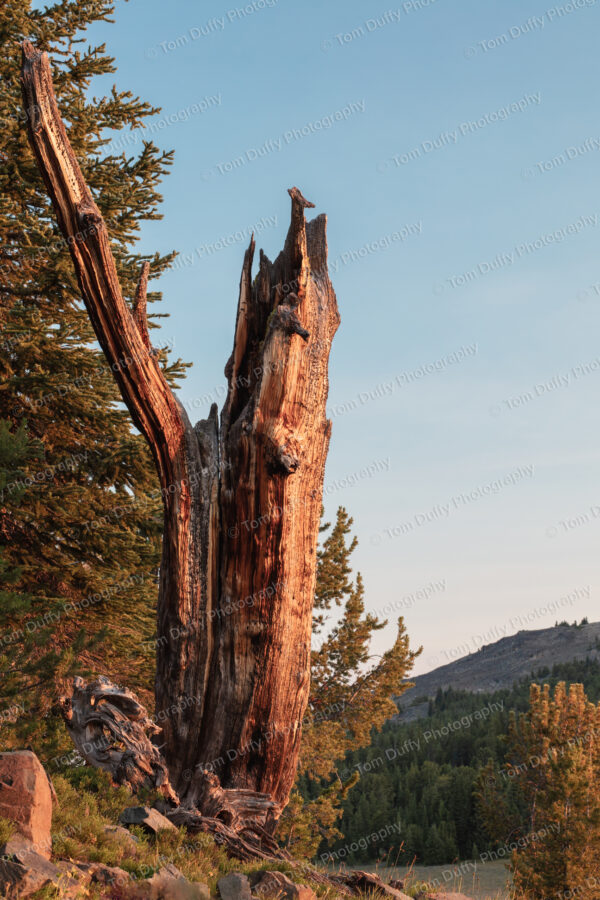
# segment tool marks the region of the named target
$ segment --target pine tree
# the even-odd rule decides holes
[[[349,750],[369,745],[372,729],[379,729],[388,718],[398,711],[393,699],[409,686],[405,680],[420,650],[411,652],[402,617],[398,622],[398,634],[394,645],[374,662],[370,652],[372,634],[388,624],[369,613],[365,614],[364,587],[360,572],[352,579],[351,557],[358,544],[357,537],[350,537],[353,521],[344,508],[339,507],[333,529],[329,523],[322,525],[322,533],[328,533],[318,553],[317,581],[315,595],[314,629],[309,707],[303,724],[301,759],[293,803],[284,814],[279,832],[281,838],[289,845],[309,855],[314,854],[322,841],[327,843],[341,836],[335,824],[342,814],[341,805],[358,778],[358,772],[343,781],[338,772],[337,764]],[[326,635],[327,614],[336,607],[342,608],[341,616]]]
[[[23,694],[23,684],[33,679],[36,685],[46,678],[52,678],[59,670],[67,668],[70,662],[85,646],[83,635],[79,636],[74,647],[61,648],[52,646],[52,617],[48,618],[46,614],[36,621],[29,615],[34,607],[36,597],[22,590],[22,568],[11,564],[4,549],[0,554],[0,604],[5,620],[17,623],[12,631],[7,629],[0,636],[0,683],[2,687],[2,706],[0,710],[0,721],[3,746],[8,747],[15,735],[29,731],[28,724],[32,719],[32,694]],[[30,438],[24,422],[12,432],[8,422],[0,419],[0,496],[3,507],[17,511],[33,481],[28,471],[43,457],[43,444]],[[46,722],[46,742],[50,745],[59,725],[56,718]]]
[[[519,897],[541,900],[549,896],[582,896],[589,900],[600,898],[600,863],[597,856],[600,843],[600,706],[589,702],[581,684],[571,684],[568,692],[564,682],[559,682],[552,695],[549,685],[531,684],[530,708],[527,714],[511,715],[508,739],[508,749],[504,773],[524,799],[527,815],[519,829],[515,828],[514,821],[504,821],[504,832],[498,831],[494,836],[508,844],[517,843],[512,856],[514,885]],[[502,828],[502,823],[486,814],[493,806],[493,788],[496,782],[492,782],[487,805],[483,808],[487,829]],[[505,832],[508,824],[511,829],[510,835]]]
[[[445,856],[446,846],[443,837],[441,836],[437,825],[433,824],[429,829],[425,844],[424,853],[424,860],[425,864],[435,865],[442,862],[447,857]]]
[[[40,458],[43,452],[41,443],[30,440],[24,422],[12,432],[8,421],[0,419],[0,502],[4,505],[10,497],[13,506],[17,508],[23,499],[26,489],[28,466]],[[0,553],[0,608],[8,615],[18,617],[30,609],[31,597],[18,589],[23,571],[10,562],[4,548]],[[11,634],[1,634],[0,639],[0,679],[3,684],[5,697],[12,693],[8,683],[10,662],[4,651],[11,643]]]
[[[0,634],[28,633],[31,639],[10,641],[10,678],[0,684],[0,706],[12,703],[5,686],[10,683],[27,698],[30,728],[13,735],[12,741],[30,741],[39,750],[49,727],[53,699],[73,673],[91,668],[147,692],[151,687],[154,660],[151,652],[162,517],[157,478],[145,441],[131,429],[110,369],[96,345],[91,325],[82,304],[67,245],[60,233],[28,141],[21,99],[19,44],[26,37],[48,52],[54,66],[55,86],[71,142],[110,230],[121,283],[132,298],[143,258],[149,259],[152,278],[164,271],[173,256],[141,256],[133,251],[142,221],[160,218],[158,186],[171,161],[171,155],[144,141],[138,155],[112,154],[107,147],[115,130],[140,128],[158,109],[115,87],[109,96],[93,98],[88,95],[94,76],[114,72],[113,61],[102,46],[82,46],[84,30],[95,22],[111,20],[112,0],[61,0],[43,10],[35,9],[30,0],[7,0],[0,11],[0,196],[0,330],[3,346],[0,355],[0,416],[9,422],[12,431],[26,421],[31,439],[40,442],[44,455],[29,472],[30,483],[19,504],[6,489],[0,508],[0,528],[6,564],[20,573],[15,590],[28,598],[26,605],[2,607]],[[166,352],[159,351],[171,384],[184,372],[180,361],[169,365]],[[50,642],[56,655],[52,661],[44,651]],[[149,293],[149,302],[160,300],[160,293]]]

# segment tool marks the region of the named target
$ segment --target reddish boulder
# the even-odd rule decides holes
[[[31,842],[31,849],[44,858],[50,859],[51,851],[52,789],[46,773],[36,755],[32,751],[0,752],[0,815],[14,823],[18,833]]]

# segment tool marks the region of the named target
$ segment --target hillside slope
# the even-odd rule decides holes
[[[577,659],[591,659],[600,660],[600,622],[583,625],[559,625],[546,629],[522,631],[481,647],[478,651],[412,679],[415,686],[404,693],[398,701],[401,708],[413,707],[412,715],[404,713],[403,718],[424,715],[419,699],[434,697],[439,689],[446,690],[450,688],[478,693],[488,693],[511,687],[516,682],[530,675],[532,671]]]

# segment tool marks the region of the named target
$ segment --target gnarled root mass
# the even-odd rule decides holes
[[[286,859],[288,855],[261,825],[274,805],[268,795],[248,790],[230,790],[222,788],[218,777],[210,772],[195,773],[194,778],[201,787],[198,808],[185,808],[170,782],[167,767],[160,750],[161,728],[149,715],[134,693],[102,676],[87,684],[79,677],[74,679],[72,697],[60,697],[60,709],[68,731],[80,756],[90,765],[109,773],[116,784],[127,786],[135,794],[142,788],[153,788],[162,794],[170,807],[164,814],[177,826],[184,827],[190,832],[204,832],[212,834],[217,842],[223,844],[230,854],[243,861],[260,858]]]

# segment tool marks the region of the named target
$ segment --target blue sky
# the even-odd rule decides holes
[[[246,6],[213,0],[202,6],[182,0],[117,0],[117,24],[93,29],[92,40],[105,40],[118,65],[117,84],[163,108],[152,139],[176,152],[174,168],[164,185],[164,220],[143,228],[142,250],[181,251],[180,264],[160,281],[170,318],[162,326],[163,339],[193,365],[181,394],[193,417],[204,417],[211,399],[223,397],[223,367],[231,348],[240,268],[250,229],[256,227],[258,244],[273,258],[282,246],[290,215],[287,188],[295,184],[327,217],[331,269],[342,317],[330,364],[330,408],[334,428],[326,475],[326,510],[332,516],[340,503],[352,513],[360,543],[355,560],[365,579],[369,610],[404,616],[413,641],[426,647],[416,671],[424,671],[508,633],[597,614],[600,468],[598,412],[600,293],[600,207],[597,38],[600,2],[558,3],[506,0],[410,0],[397,6],[348,0],[321,5],[311,0],[254,0]],[[394,638],[392,625],[376,639],[380,651]],[[110,84],[97,81],[97,95]]]

